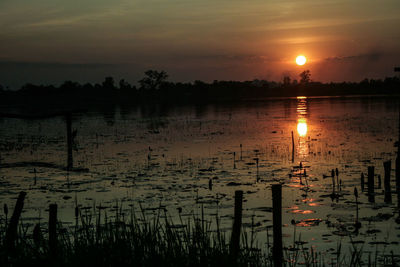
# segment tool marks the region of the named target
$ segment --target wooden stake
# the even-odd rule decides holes
[[[368,196],[369,202],[375,202],[374,187],[374,166],[369,166],[368,169]]]
[[[22,191],[19,194],[13,213],[11,218],[9,224],[6,234],[5,241],[7,248],[12,249],[14,248],[15,242],[17,238],[17,229],[20,217],[21,214],[23,209],[26,192]]]
[[[384,199],[385,203],[391,203],[392,201],[391,190],[390,181],[391,165],[391,161],[387,161],[385,162],[384,163],[384,169],[385,173],[384,180],[384,187],[385,195]]]
[[[48,225],[49,231],[49,243],[50,253],[53,257],[54,256],[56,255],[57,247],[57,204],[50,204],[49,209],[49,227]]]
[[[233,169],[236,169],[236,152],[233,152]]]
[[[294,138],[293,131],[291,131],[292,143],[292,163],[294,163],[294,153],[295,149]]]
[[[231,255],[234,262],[236,262],[239,253],[240,247],[240,235],[242,220],[242,209],[243,191],[239,190],[235,191],[235,202],[234,217],[234,221],[232,231],[230,248],[231,250]]]
[[[67,159],[67,171],[72,170],[73,166],[73,161],[72,148],[73,144],[72,137],[72,120],[71,115],[69,112],[66,116],[67,137],[67,150],[68,154]]]
[[[283,260],[282,236],[282,184],[273,184],[272,187],[273,209],[273,255],[274,267],[278,267],[282,266]]]

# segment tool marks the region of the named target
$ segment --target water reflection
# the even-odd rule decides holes
[[[297,99],[297,110],[296,108],[298,121],[297,126],[297,131],[300,136],[306,136],[308,127],[307,126],[307,118],[306,120],[307,113],[307,97],[303,96],[298,96]]]
[[[298,119],[297,130],[299,135],[303,137],[304,136],[306,136],[307,132],[307,124],[306,119]]]
[[[297,106],[296,110],[297,116],[297,132],[299,136],[298,151],[298,155],[303,158],[308,154],[308,148],[307,143],[305,139],[308,129],[307,118],[308,112],[307,97],[303,96],[298,96],[297,99]]]

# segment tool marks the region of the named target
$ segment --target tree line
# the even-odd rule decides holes
[[[116,103],[122,102],[139,104],[144,103],[162,102],[173,103],[188,103],[224,101],[239,101],[247,99],[258,99],[264,97],[297,96],[301,95],[308,96],[341,95],[392,94],[398,94],[400,90],[400,77],[388,77],[384,79],[365,79],[360,82],[323,83],[312,81],[310,71],[306,70],[299,74],[299,81],[284,75],[282,82],[269,81],[256,79],[251,81],[221,81],[215,80],[209,83],[197,80],[185,83],[168,81],[168,75],[165,71],[149,70],[144,73],[144,77],[138,81],[138,86],[130,84],[122,78],[117,84],[113,77],[106,77],[103,82],[94,84],[88,83],[82,84],[71,81],[66,81],[59,86],[26,84],[16,91],[5,90],[0,86],[1,101],[30,101],[41,102],[51,101],[59,102],[64,101],[95,103],[112,101]]]

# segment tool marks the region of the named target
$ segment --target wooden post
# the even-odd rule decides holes
[[[340,191],[340,187],[339,176],[339,172],[337,167],[335,171],[336,176],[336,180],[338,188],[338,191]]]
[[[358,207],[358,192],[356,186],[354,189],[354,193],[356,204],[356,224],[358,221],[358,216],[359,218],[358,214],[359,216]]]
[[[50,204],[49,209],[49,227],[48,225],[49,231],[49,243],[50,253],[53,257],[54,256],[56,255],[57,247],[57,204]]]
[[[240,246],[240,235],[242,220],[242,209],[243,191],[239,190],[235,191],[235,202],[234,217],[234,221],[232,231],[230,248],[231,250],[232,259],[236,262],[238,254],[239,254]]]
[[[391,203],[392,201],[391,191],[390,180],[391,165],[391,161],[387,161],[385,162],[384,163],[384,169],[385,173],[384,180],[384,187],[385,195],[384,199],[385,203]]]
[[[19,194],[13,213],[9,223],[5,238],[5,242],[6,246],[10,249],[14,248],[15,242],[17,238],[17,229],[19,220],[23,209],[26,192],[22,191]]]
[[[400,157],[398,153],[396,160],[396,190],[398,201],[398,205],[400,211]],[[400,145],[400,142],[399,143]]]
[[[38,184],[37,183],[37,172],[35,167],[34,169],[34,185]]]
[[[273,209],[273,259],[275,267],[281,267],[283,262],[283,258],[282,237],[282,184],[273,184],[272,187]]]
[[[375,202],[374,187],[374,166],[369,166],[368,169],[368,198],[369,202]]]
[[[236,152],[233,152],[233,169],[236,169]]]
[[[67,137],[67,153],[68,151],[67,160],[67,170],[72,170],[73,166],[73,161],[72,148],[73,144],[72,137],[72,120],[71,115],[69,112],[66,116]]]
[[[294,163],[294,153],[295,149],[294,138],[293,131],[291,131],[292,143],[292,163]]]
[[[398,203],[399,215],[400,217],[400,110],[399,108],[398,127],[399,125],[398,131],[399,129],[398,136],[398,144],[397,142],[398,148],[396,160],[396,174],[395,172],[396,178],[396,190]],[[400,67],[395,67],[394,70],[396,72],[400,72]]]
[[[240,161],[242,161],[242,144],[240,144]]]

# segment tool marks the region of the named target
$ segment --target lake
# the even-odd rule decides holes
[[[35,120],[0,118],[0,203],[6,203],[12,208],[20,190],[28,193],[22,218],[25,224],[35,223],[40,219],[46,223],[49,203],[58,203],[59,219],[67,226],[74,223],[74,210],[76,203],[83,208],[99,207],[112,215],[118,202],[126,213],[143,211],[148,216],[156,215],[161,207],[166,209],[168,214],[177,224],[202,213],[215,229],[216,215],[221,221],[221,228],[229,234],[232,224],[235,190],[244,190],[243,223],[246,230],[255,229],[259,247],[265,249],[272,238],[272,201],[271,184],[282,183],[284,247],[293,246],[294,240],[305,242],[304,246],[311,247],[330,257],[339,244],[362,244],[366,254],[377,250],[400,255],[397,197],[395,193],[395,163],[397,148],[395,144],[399,135],[399,99],[391,97],[308,97],[270,99],[234,104],[171,107],[167,106],[135,107],[112,106],[103,110],[72,114],[72,130],[76,132],[73,153],[74,166],[88,171],[67,172],[61,168],[26,163],[38,162],[50,163],[56,166],[67,166],[66,122],[63,117]],[[391,160],[392,203],[384,203],[384,162]],[[370,202],[367,193],[368,166],[374,166],[375,178],[375,202]],[[359,193],[359,219],[361,227],[358,231],[354,225],[356,218],[355,187]],[[331,171],[338,169],[334,191]],[[365,187],[363,193],[359,179],[364,172]],[[295,152],[292,154],[292,132]]]

